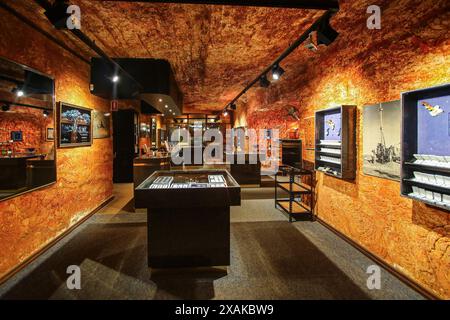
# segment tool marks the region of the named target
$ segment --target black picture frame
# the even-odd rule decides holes
[[[58,107],[58,147],[61,148],[86,147],[91,146],[93,142],[93,128],[92,109],[84,107],[78,106],[63,102],[59,102]],[[70,117],[65,114],[74,115]]]
[[[11,131],[11,140],[15,142],[19,142],[23,141],[23,132],[21,131]]]

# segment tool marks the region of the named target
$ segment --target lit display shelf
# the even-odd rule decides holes
[[[317,111],[315,115],[316,126],[315,137],[315,170],[341,179],[350,180],[356,179],[356,106],[343,105],[338,107]]]
[[[401,195],[445,210],[450,211],[450,84],[402,93],[402,156],[401,179]]]

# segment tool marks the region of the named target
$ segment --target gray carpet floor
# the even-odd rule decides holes
[[[132,212],[132,202],[124,199],[125,207],[117,214],[107,214],[108,208],[95,215],[26,268],[0,287],[0,299],[422,299],[424,298],[384,269],[381,274],[381,290],[371,290],[367,288],[367,268],[375,263],[318,223],[303,221],[290,224],[284,214],[274,208],[273,188],[243,188],[242,193],[242,206],[232,208],[231,241],[231,265],[228,269],[222,268],[191,269],[166,271],[149,269],[146,264],[146,215],[142,211]],[[81,290],[68,290],[66,284],[66,268],[70,265],[78,265],[81,269]]]

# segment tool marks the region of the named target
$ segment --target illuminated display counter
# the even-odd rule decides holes
[[[148,266],[155,268],[226,266],[230,264],[230,206],[239,206],[241,201],[240,186],[226,170],[203,170],[183,171],[156,171],[135,189],[135,208],[147,208],[148,220]]]

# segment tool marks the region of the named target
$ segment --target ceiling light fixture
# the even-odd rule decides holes
[[[330,18],[332,17],[327,17],[329,18],[323,20],[319,26],[317,30],[317,46],[322,45],[329,46],[338,37],[339,33],[331,27],[330,22]]]
[[[44,110],[43,112],[43,116],[46,117],[47,117],[51,114],[50,113],[48,110]]]
[[[279,80],[284,73],[285,73],[284,69],[277,64],[278,65],[274,65],[272,69],[272,77],[275,81]]]
[[[227,117],[228,116],[228,112],[229,111],[225,110],[224,109],[223,116]]]
[[[168,105],[165,105],[166,110],[168,107]]]
[[[159,100],[159,102],[162,102],[163,101],[160,97]]]
[[[260,87],[266,88],[270,86],[271,83],[270,82],[267,78],[267,75],[264,75],[260,77]]]
[[[5,104],[1,106],[2,110],[2,111],[6,112],[10,110],[10,105],[9,104]]]
[[[119,76],[115,75],[114,77],[113,75],[112,81],[113,83],[117,83],[120,79]]]

